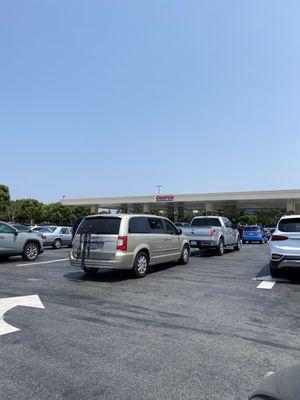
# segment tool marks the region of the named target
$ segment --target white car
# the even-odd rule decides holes
[[[300,270],[300,215],[292,215],[288,216],[283,216],[280,220],[269,242],[270,271],[272,277],[276,277],[280,276],[282,271],[287,270]]]
[[[72,228],[70,227],[56,226],[47,226],[40,230],[39,233],[42,234],[44,247],[45,246],[51,246],[55,249],[59,249],[63,246],[67,246],[71,247],[72,245]]]

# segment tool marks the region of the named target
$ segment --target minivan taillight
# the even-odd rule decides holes
[[[127,251],[127,247],[128,237],[126,236],[118,236],[117,243],[117,250],[123,251]]]
[[[272,241],[281,241],[288,240],[288,237],[283,235],[272,235],[271,240]]]

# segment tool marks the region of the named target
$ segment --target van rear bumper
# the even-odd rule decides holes
[[[134,261],[134,253],[125,253],[117,252],[113,259],[109,260],[93,259],[85,258],[85,267],[92,268],[100,268],[123,269],[132,269]],[[71,265],[77,267],[82,268],[81,263],[81,259],[75,258],[71,250],[70,257],[70,261]]]

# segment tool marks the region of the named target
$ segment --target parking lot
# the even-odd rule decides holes
[[[241,252],[228,251],[221,257],[195,252],[186,266],[171,264],[156,267],[143,279],[132,279],[130,272],[103,270],[94,278],[89,278],[80,270],[70,266],[67,260],[69,249],[46,250],[36,263],[28,263],[19,258],[0,263],[0,299],[18,296],[38,295],[45,308],[14,307],[4,315],[5,322],[21,330],[0,336],[1,376],[1,399],[35,400],[54,399],[186,399],[232,400],[243,399],[260,383],[266,373],[297,362],[300,355],[300,325],[299,321],[300,287],[298,280],[278,282],[269,290],[258,289],[259,282],[252,278],[268,275],[267,258],[267,245],[243,245]]]

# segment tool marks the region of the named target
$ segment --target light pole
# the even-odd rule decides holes
[[[157,185],[154,187],[157,187],[158,191],[158,196],[160,193],[160,188],[164,185]]]

